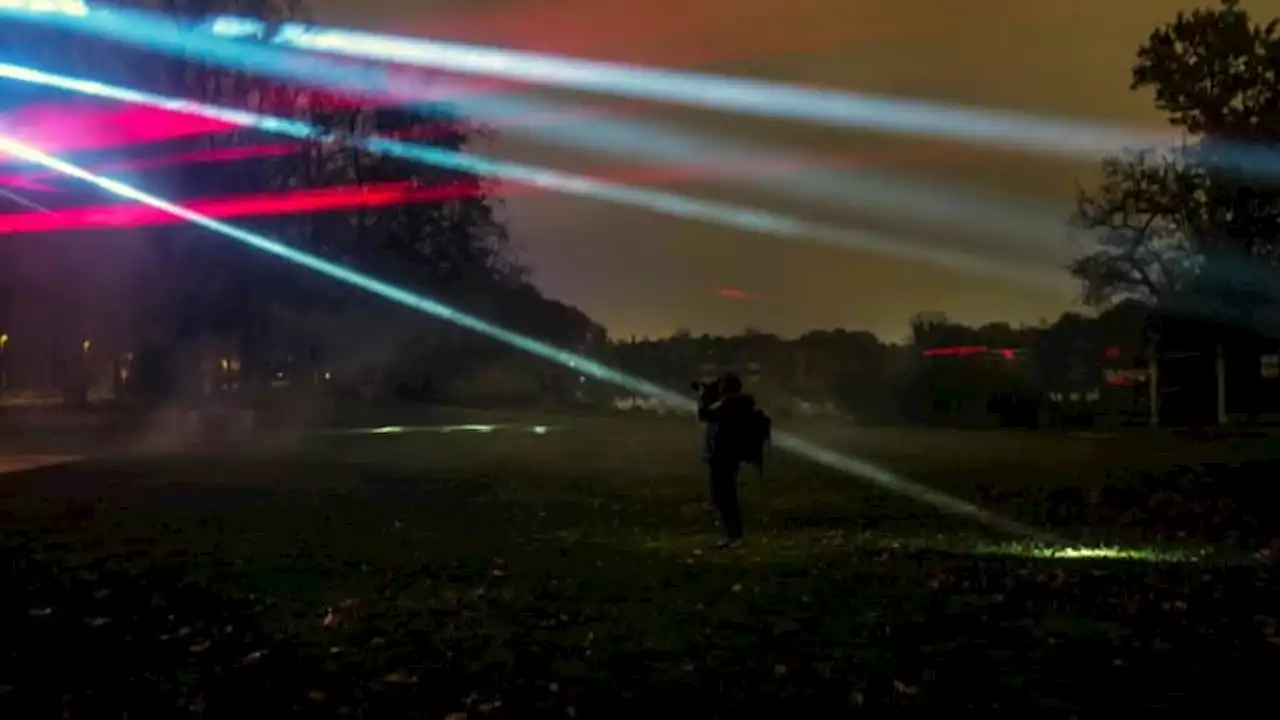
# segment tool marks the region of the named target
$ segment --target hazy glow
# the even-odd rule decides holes
[[[40,14],[55,14],[73,17],[83,17],[88,15],[88,7],[80,0],[0,0],[0,10],[8,10]]]
[[[9,138],[0,135],[0,151],[81,180],[124,198],[151,206],[265,253],[404,306],[433,316],[576,371],[581,374],[637,394],[652,397],[671,407],[691,413],[696,409],[696,403],[686,395],[612,368],[589,358],[571,353],[491,323],[430,298],[380,280],[271,239],[210,218],[123,183],[96,174]],[[776,433],[774,445],[818,463],[870,481],[884,488],[929,503],[942,510],[962,515],[995,528],[1029,537],[1045,537],[1042,533],[984,510],[974,505],[910,481],[865,461],[842,455],[787,433]]]

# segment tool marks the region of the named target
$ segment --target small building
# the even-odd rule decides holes
[[[1191,320],[1166,318],[1162,320],[1158,349],[1157,379],[1160,425],[1180,427],[1204,427],[1222,424],[1273,422],[1280,419],[1280,341],[1259,330]]]

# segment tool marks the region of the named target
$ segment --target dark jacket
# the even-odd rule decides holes
[[[730,462],[746,460],[752,440],[756,405],[754,398],[748,394],[734,394],[722,398],[709,406],[703,405],[698,408],[698,419],[707,424],[704,438],[703,459],[707,461],[725,461]]]

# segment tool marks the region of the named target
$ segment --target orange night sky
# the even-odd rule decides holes
[[[314,0],[320,22],[606,59],[664,65],[854,90],[1160,127],[1147,96],[1128,91],[1128,71],[1137,47],[1155,25],[1202,3],[1173,0],[1076,0],[1058,3],[1009,0],[432,0]],[[581,199],[521,192],[508,200],[511,230],[546,293],[579,306],[607,325],[615,336],[665,334],[682,325],[698,332],[734,332],[748,325],[787,335],[827,326],[869,329],[890,340],[901,337],[912,312],[943,309],[958,320],[1031,322],[1060,313],[1074,303],[1072,288],[981,277],[915,263],[765,237]],[[529,91],[571,109],[623,109],[690,130],[810,157],[840,158],[852,173],[885,171],[990,195],[1012,207],[1043,208],[1054,218],[1069,216],[1077,179],[1087,183],[1092,165],[897,137],[840,131],[548,91]],[[919,242],[996,252],[984,237],[912,227],[910,207],[900,208],[907,221],[884,220],[695,180],[671,185],[671,190],[819,218],[851,228],[874,226]],[[537,144],[514,127],[486,151],[508,158],[579,172],[610,164],[607,159]],[[1018,255],[1046,268],[1060,267],[1076,250],[1064,226],[1061,237],[1018,248]],[[1253,0],[1245,4],[1257,18],[1280,15],[1280,0]],[[742,289],[758,299],[739,300],[715,292],[724,287]],[[773,182],[786,183],[786,173],[768,172]]]

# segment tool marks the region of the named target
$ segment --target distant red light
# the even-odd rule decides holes
[[[949,347],[933,348],[924,350],[922,354],[926,357],[965,356],[989,353],[990,349],[986,346],[953,346]]]
[[[1105,352],[1105,356],[1110,359],[1118,359],[1121,355],[1121,350],[1118,346],[1112,345],[1107,348]]]
[[[756,300],[760,297],[754,293],[736,288],[727,287],[715,288],[715,294],[723,298],[731,300],[744,301]]]
[[[921,351],[924,357],[949,357],[991,354],[998,354],[1007,359],[1015,359],[1017,350],[1013,348],[993,348],[986,346],[951,346],[949,347],[932,348]]]

